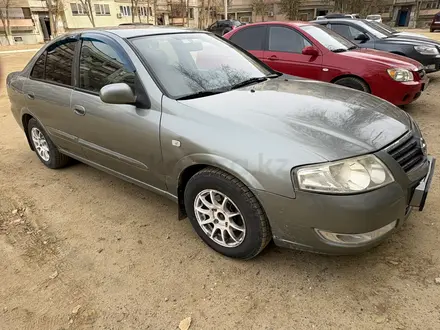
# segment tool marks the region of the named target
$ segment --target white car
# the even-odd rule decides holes
[[[382,23],[382,19],[381,15],[368,15],[366,18],[367,21],[373,21],[377,22]]]

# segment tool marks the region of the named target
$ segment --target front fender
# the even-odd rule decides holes
[[[172,194],[178,195],[178,190],[179,180],[183,172],[188,168],[195,165],[205,165],[219,168],[241,180],[245,185],[251,189],[258,190],[264,190],[263,186],[254,175],[253,175],[237,162],[235,162],[229,159],[216,155],[201,153],[188,155],[180,159],[175,165],[171,176],[167,176],[167,186]]]

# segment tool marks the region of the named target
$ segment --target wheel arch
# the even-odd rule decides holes
[[[342,74],[344,75],[340,75],[334,78],[329,82],[334,83],[338,80],[345,78],[354,78],[362,80],[368,87],[370,94],[372,90],[370,84],[363,78],[357,75],[351,74]]]
[[[248,171],[241,165],[228,159],[224,158],[220,156],[204,154],[187,156],[176,164],[172,181],[174,181],[169,183],[170,190],[175,192],[178,202],[178,219],[181,220],[187,216],[184,204],[184,192],[187,184],[193,175],[194,175],[201,170],[207,167],[212,167],[217,168],[235,177],[242,182],[250,189],[254,189],[263,190],[263,187],[259,181]]]
[[[29,146],[32,151],[35,151],[30,139],[30,137],[28,131],[28,126],[29,122],[31,119],[35,119],[33,116],[27,113],[26,113],[24,114],[23,114],[21,119],[25,135],[27,139]]]

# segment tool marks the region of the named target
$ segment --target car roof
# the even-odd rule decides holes
[[[311,22],[297,21],[267,21],[269,22],[264,22],[252,23],[246,24],[245,27],[255,26],[260,25],[287,25],[295,27],[298,27],[307,25],[311,25]],[[241,26],[240,29],[242,28]]]
[[[318,24],[329,23],[338,23],[336,22],[342,23],[346,22],[347,23],[351,23],[364,22],[367,20],[363,19],[344,18],[339,18],[327,19],[328,18],[324,19],[310,21]]]
[[[99,32],[110,33],[114,34],[122,38],[132,38],[136,37],[153,35],[166,34],[170,34],[190,32],[192,33],[196,32],[201,33],[207,33],[209,32],[187,28],[178,28],[170,26],[138,25],[128,25],[126,26],[108,27],[104,27],[89,29],[83,29],[72,31],[68,34],[72,35],[80,33],[95,33]]]

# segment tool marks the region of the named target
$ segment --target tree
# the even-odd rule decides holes
[[[95,27],[94,15],[93,14],[92,0],[80,0],[81,6],[82,4],[83,9],[86,13],[93,27]],[[56,1],[60,1],[62,0],[58,0]]]
[[[280,4],[282,13],[286,16],[288,20],[295,20],[298,18],[298,14],[299,10],[302,0],[281,0]]]
[[[263,23],[265,20],[265,16],[269,9],[269,5],[267,1],[268,0],[253,0],[252,2],[252,6],[253,10],[257,16],[261,16]]]
[[[50,37],[56,37],[58,34],[58,23],[60,19],[61,15],[64,9],[62,0],[46,0],[46,4],[48,9],[50,25],[51,35]]]
[[[9,12],[10,4],[10,0],[0,0],[0,18],[2,22],[4,30],[4,34],[8,43],[9,46],[13,43],[12,38],[12,34],[10,24]]]

